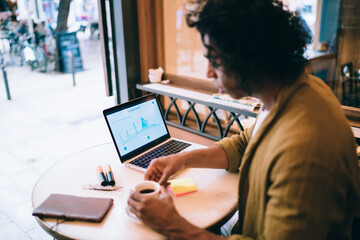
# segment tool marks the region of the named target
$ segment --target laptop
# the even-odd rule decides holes
[[[204,146],[182,140],[171,138],[160,107],[155,94],[151,94],[104,110],[103,113],[114,143],[121,162],[127,166],[143,172],[145,172],[152,159],[195,149],[204,148]]]

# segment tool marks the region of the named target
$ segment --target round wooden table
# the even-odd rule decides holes
[[[32,195],[32,203],[34,208],[40,205],[50,194],[55,193],[67,194],[79,196],[113,198],[115,203],[101,223],[94,223],[78,221],[68,221],[57,225],[55,219],[44,219],[36,218],[41,227],[55,238],[61,239],[166,239],[141,223],[136,222],[126,214],[127,201],[130,189],[143,180],[143,173],[129,168],[121,164],[112,142],[85,149],[58,162],[42,174],[34,187]],[[199,191],[174,198],[175,205],[180,214],[190,222],[198,227],[207,228],[222,220],[234,211],[234,207],[237,201],[238,175],[229,173],[224,170],[212,169],[189,169],[180,174],[175,178],[191,177],[197,186]],[[124,187],[118,191],[107,191],[85,190],[82,186],[86,184],[98,184],[96,166],[100,165],[104,166],[108,164],[111,165],[117,185]]]

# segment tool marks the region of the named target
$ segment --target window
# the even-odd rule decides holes
[[[167,73],[192,77],[206,79],[207,60],[203,55],[202,43],[199,35],[195,28],[192,28],[187,25],[185,16],[186,12],[186,6],[191,7],[187,2],[187,0],[165,0],[163,9],[164,21],[164,50],[165,64]]]
[[[203,55],[202,43],[196,29],[189,27],[186,22],[186,12],[197,4],[201,4],[206,2],[206,0],[164,0],[144,1],[138,0],[138,8],[140,35],[140,52],[142,52],[141,61],[143,61],[142,68],[142,82],[147,82],[147,72],[149,68],[163,67],[165,71],[165,76],[170,79],[176,81],[177,78],[179,84],[187,84],[190,82],[185,79],[191,79],[191,85],[197,88],[196,84],[200,82],[200,89],[205,88],[206,90],[217,91],[214,87],[212,82],[206,78],[207,60]],[[289,10],[298,12],[312,33],[315,44],[310,46],[309,57],[313,57],[313,48],[316,48],[320,23],[319,17],[321,13],[318,7],[322,5],[322,0],[283,0],[284,7],[288,8]],[[148,17],[149,14],[153,16]]]
[[[186,22],[186,12],[201,5],[202,1],[200,0],[163,0],[163,15],[164,21],[163,25],[164,33],[164,63],[166,67],[166,72],[170,74],[179,75],[210,80],[206,78],[207,60],[203,55],[202,44],[196,29],[189,27]],[[318,18],[317,5],[319,0],[283,0],[284,7],[300,15],[304,22],[304,24],[316,42],[318,38],[316,37],[318,30],[317,31]],[[309,45],[309,57],[314,49],[314,44]]]

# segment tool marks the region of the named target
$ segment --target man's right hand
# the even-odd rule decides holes
[[[152,160],[144,176],[145,180],[150,180],[155,181],[162,185],[166,186],[167,184],[167,180],[173,175],[182,170],[186,168],[186,154],[175,154],[168,156],[159,158]]]
[[[211,147],[189,151],[184,152],[152,160],[145,174],[145,180],[150,180],[155,181],[162,185],[166,186],[169,178],[180,171],[188,167],[193,168],[207,168],[228,169],[228,160],[225,151],[219,146],[215,145]]]

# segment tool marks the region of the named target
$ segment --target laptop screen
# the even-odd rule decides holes
[[[155,95],[149,95],[120,105],[104,110],[104,114],[113,139],[120,157],[121,161],[125,161],[145,150],[154,146],[163,140],[170,137],[165,123],[163,118],[157,101]]]

